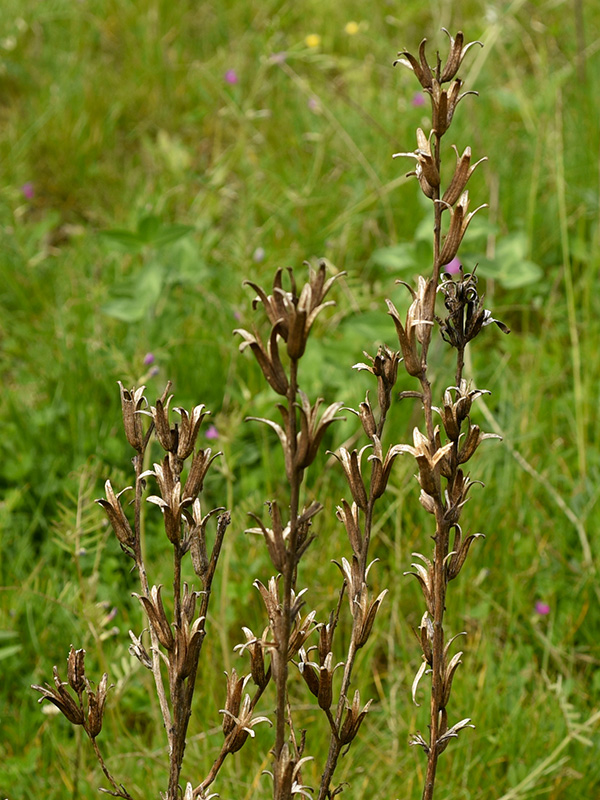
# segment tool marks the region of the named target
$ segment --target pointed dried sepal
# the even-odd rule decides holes
[[[337,453],[331,453],[340,462],[344,470],[349,487],[354,501],[361,510],[366,511],[368,504],[368,495],[363,481],[361,469],[361,463],[363,452],[371,445],[367,445],[359,451],[356,450],[350,451],[341,446]]]
[[[312,611],[303,618],[302,618],[299,611],[292,615],[293,621],[288,647],[287,660],[290,661],[296,656],[301,648],[315,629],[314,622],[316,615],[316,611]]]
[[[428,191],[436,189],[440,186],[440,177],[438,168],[434,157],[431,151],[431,135],[428,139],[421,128],[417,128],[417,149],[412,152],[393,153],[393,158],[402,157],[407,157],[414,158],[417,163],[416,171],[417,177],[422,176],[425,180],[425,184],[428,189],[425,193],[428,197],[435,196]]]
[[[346,703],[346,716],[340,730],[339,736],[340,742],[344,745],[349,744],[356,736],[364,718],[369,710],[372,700],[368,701],[365,706],[361,709],[360,702],[360,695],[358,690],[356,690],[353,699],[352,705]]]
[[[181,483],[173,472],[168,454],[162,464],[154,464],[154,471],[146,471],[143,475],[154,474],[157,480],[161,494],[160,498],[154,495],[147,497],[147,501],[158,506],[163,514],[165,530],[168,540],[176,546],[181,542],[183,511],[194,502],[192,497],[181,497]]]
[[[174,648],[174,639],[172,630],[166,615],[161,596],[162,585],[155,586],[151,587],[150,597],[142,596],[136,593],[132,593],[141,603],[145,611],[150,624],[156,635],[161,645],[169,652]]]
[[[391,395],[397,380],[398,365],[402,359],[402,354],[391,350],[387,345],[382,345],[374,358],[365,352],[364,355],[371,361],[371,365],[360,363],[353,365],[353,369],[362,370],[367,370],[378,378],[378,401],[381,414],[385,416],[391,405]],[[370,439],[372,435],[371,428],[375,433],[375,424],[372,411],[369,412],[372,420],[368,420],[365,425],[362,414],[362,403],[361,406],[361,420],[366,433]],[[368,395],[365,403],[368,405]],[[367,411],[371,408],[369,404]]]
[[[74,699],[66,687],[66,683],[62,682],[58,673],[58,669],[54,665],[53,670],[54,689],[46,683],[45,687],[38,685],[32,685],[31,688],[41,693],[42,697],[38,701],[40,704],[44,700],[48,700],[56,706],[70,723],[77,725],[83,725],[85,720],[83,707],[80,702]]]
[[[469,198],[468,190],[464,190],[455,208],[450,208],[451,219],[449,228],[438,260],[440,265],[448,264],[455,257],[470,222],[476,213],[483,208],[487,208],[487,204],[483,204],[468,214]]]
[[[409,746],[418,746],[422,747],[426,754],[429,754],[430,748],[429,746],[422,736],[420,732],[416,732],[418,733],[412,735],[409,741]]]
[[[106,513],[117,538],[124,549],[129,549],[134,547],[136,539],[129,522],[124,512],[119,499],[121,495],[133,487],[127,487],[115,495],[110,480],[106,480],[105,487],[106,499],[101,499],[94,500],[105,509]]]
[[[210,413],[205,408],[204,404],[200,404],[192,409],[190,414],[183,408],[175,408],[174,410],[181,415],[181,422],[179,428],[178,434],[177,457],[183,461],[193,452],[200,427],[205,416]]]
[[[434,74],[426,59],[425,48],[427,39],[423,39],[420,44],[419,51],[419,61],[407,51],[400,51],[397,56],[403,56],[406,58],[399,58],[394,62],[394,66],[400,64],[409,68],[414,72],[421,85],[424,89],[428,89],[432,87],[434,78]]]
[[[395,446],[399,451],[409,453],[415,457],[419,468],[419,483],[424,492],[436,500],[440,495],[440,474],[443,470],[446,458],[454,446],[451,441],[442,447],[439,441],[439,429],[435,429],[435,440],[433,444],[429,441],[428,437],[423,434],[415,427],[413,434],[414,446],[400,444]]]
[[[289,522],[285,527],[282,522],[281,517],[277,503],[274,501],[268,504],[269,508],[269,512],[272,520],[272,528],[269,528],[264,525],[258,516],[251,512],[249,514],[258,524],[257,528],[248,529],[246,533],[258,533],[263,535],[272,562],[276,570],[280,573],[284,573],[287,559],[287,551],[286,544],[289,538],[290,530]]]
[[[68,671],[67,675],[69,684],[74,691],[78,694],[82,692],[85,686],[85,664],[84,666],[85,653],[85,649],[75,649],[71,644],[68,660]]]
[[[241,654],[247,649],[250,654],[250,665],[252,678],[256,686],[262,690],[267,685],[269,678],[265,672],[264,650],[262,641],[255,636],[250,628],[244,627],[242,629],[246,638],[246,642],[235,646],[233,650],[237,650]],[[262,636],[266,636],[268,630]]]
[[[442,753],[446,748],[452,738],[457,738],[459,731],[467,727],[475,729],[475,725],[470,724],[470,718],[466,718],[457,723],[439,737],[436,743],[438,753]]]
[[[319,420],[318,411],[323,399],[318,398],[312,407],[305,392],[299,391],[300,403],[295,405],[300,409],[300,430],[297,435],[297,444],[294,465],[297,469],[305,469],[314,461],[326,430],[334,421],[344,421],[345,417],[336,416],[338,411],[342,408],[343,403],[339,402],[329,405]]]
[[[351,507],[346,500],[342,499],[342,505],[337,507],[336,512],[337,517],[344,525],[354,554],[357,558],[362,551],[363,543],[363,537],[360,524],[359,511],[357,504],[353,502]]]
[[[466,463],[472,457],[483,440],[490,439],[502,439],[498,434],[482,433],[478,425],[470,424],[466,438],[458,454],[458,463],[461,464]]]
[[[428,612],[424,612],[418,631],[418,637],[425,660],[431,667],[433,660],[433,633],[434,629],[433,624]]]
[[[433,309],[433,297],[435,293],[435,288],[431,281],[419,276],[417,293],[410,286],[402,281],[397,281],[407,288],[413,297],[413,301],[407,312],[404,326],[396,308],[390,300],[386,299],[388,311],[394,322],[407,372],[411,375],[417,377],[422,374],[423,369],[417,348],[417,342],[423,344],[429,341],[433,324],[429,316]]]
[[[354,615],[354,619],[356,648],[358,649],[364,646],[368,640],[378,611],[388,590],[386,589],[381,592],[375,600],[369,603],[369,594],[367,586],[364,582],[362,588],[355,600],[354,604],[355,608]]]
[[[226,671],[227,683],[227,691],[225,708],[220,713],[224,714],[222,726],[225,737],[235,728],[236,722],[236,718],[239,714],[243,691],[250,677],[249,675],[238,676],[234,667],[229,675]]]
[[[150,413],[154,423],[157,438],[161,446],[165,451],[175,453],[178,445],[178,432],[176,426],[171,428],[169,420],[169,406],[173,396],[171,394],[164,403],[160,397],[156,402],[156,406],[151,406]]]
[[[371,488],[372,498],[377,499],[382,496],[387,487],[391,471],[392,466],[397,456],[404,452],[398,445],[390,446],[384,458],[383,456],[381,443],[378,437],[373,435],[373,452],[367,459],[372,462]]]
[[[417,571],[413,572],[404,572],[403,575],[414,575],[417,579],[420,585],[426,604],[427,610],[432,617],[434,616],[435,598],[433,588],[433,565],[431,561],[421,554],[412,552],[412,556],[420,559],[424,562],[425,566],[418,563],[412,563],[411,566]]]
[[[239,751],[249,736],[253,737],[256,735],[252,728],[261,722],[266,722],[271,726],[273,725],[268,718],[264,716],[260,716],[254,717],[251,699],[249,695],[245,695],[243,703],[241,708],[237,715],[233,715],[228,709],[220,709],[219,713],[223,713],[227,717],[231,719],[233,724],[226,738],[224,746],[228,753],[234,753]]]
[[[454,173],[450,183],[444,193],[442,199],[443,204],[442,209],[453,206],[459,198],[465,189],[467,183],[477,166],[482,162],[487,161],[487,157],[483,157],[472,166],[470,166],[471,156],[471,148],[467,147],[461,157],[455,145],[451,145],[455,151],[457,160]]]
[[[243,340],[239,347],[240,353],[250,347],[266,380],[274,391],[281,396],[286,396],[288,389],[288,379],[280,359],[277,341],[278,329],[273,327],[269,340],[268,349],[264,346],[258,335],[254,335],[243,329],[236,329],[233,333],[242,336]]]
[[[463,542],[462,535],[461,525],[455,524],[455,535],[452,552],[447,555],[449,556],[446,567],[447,582],[457,577],[465,561],[472,543],[479,538],[485,538],[484,534],[480,533],[470,534]]]
[[[213,455],[210,447],[205,450],[198,450],[194,455],[188,474],[183,491],[184,498],[192,498],[195,500],[203,489],[204,480],[209,469],[213,461],[218,457],[222,455],[222,452],[218,452]]]
[[[464,38],[463,32],[459,31],[454,39],[445,27],[441,29],[446,33],[450,40],[450,51],[440,79],[442,83],[452,80],[456,75],[467,52],[471,47],[477,44],[483,47],[483,43],[479,41],[474,41],[463,46]]]
[[[416,699],[416,695],[419,683],[421,679],[427,672],[431,672],[431,669],[428,669],[427,661],[423,660],[416,674],[412,684],[411,690],[411,694],[414,705],[418,707],[420,706]]]
[[[470,94],[479,95],[474,91],[468,91],[461,94],[462,80],[456,79],[448,89],[442,89],[440,84],[435,80],[432,87],[429,91],[432,98],[432,129],[434,133],[441,137],[449,128],[453,118],[458,103],[466,96]]]
[[[88,710],[87,719],[84,725],[86,732],[91,739],[95,739],[100,733],[102,729],[103,717],[106,698],[108,688],[108,674],[104,673],[96,691],[92,691],[90,683],[86,680],[86,691],[88,702]]]

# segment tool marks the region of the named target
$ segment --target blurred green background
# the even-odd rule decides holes
[[[244,624],[261,631],[265,616],[252,580],[271,575],[263,543],[244,534],[248,511],[260,512],[264,500],[284,496],[280,458],[270,436],[243,418],[273,414],[274,398],[249,357],[241,356],[231,330],[255,321],[245,277],[268,286],[275,268],[322,256],[348,275],[331,291],[338,307],[320,317],[300,381],[308,394],[358,407],[370,382],[350,368],[383,341],[396,345],[384,298],[407,303],[395,281],[429,269],[431,221],[405,160],[392,160],[391,153],[415,149],[415,128],[427,125],[427,106],[411,71],[391,65],[399,49],[415,51],[425,35],[431,60],[448,46],[441,26],[486,44],[468,53],[460,75],[481,96],[464,98],[445,142],[488,158],[468,184],[474,206],[489,202],[470,227],[460,255],[467,269],[478,262],[489,309],[513,329],[510,337],[488,327],[472,352],[468,373],[492,394],[474,415],[485,429],[503,432],[505,443],[486,443],[473,462],[471,477],[486,481],[462,515],[466,532],[485,531],[449,595],[448,631],[468,631],[450,709],[456,720],[471,716],[477,727],[451,744],[439,763],[439,800],[600,797],[598,722],[599,669],[598,498],[600,483],[597,412],[599,378],[600,294],[598,290],[600,6],[580,0],[395,2],[124,0],[3,0],[0,18],[0,305],[0,452],[0,795],[11,800],[96,797],[103,778],[88,749],[64,719],[43,712],[29,686],[50,679],[53,664],[63,668],[70,643],[86,648],[89,675],[107,670],[114,686],[101,739],[112,771],[136,797],[157,797],[165,782],[165,742],[147,680],[127,653],[128,629],[142,626],[134,576],[94,502],[107,476],[118,489],[131,483],[131,450],[122,436],[117,379],[130,386],[145,383],[152,403],[172,379],[178,405],[207,404],[224,455],[207,486],[207,504],[232,507],[233,518],[213,605],[184,770],[184,780],[200,781],[218,751],[226,669],[248,667],[233,651]],[[412,706],[409,690],[421,657],[412,633],[423,612],[417,584],[404,576],[414,550],[427,551],[430,532],[408,458],[398,459],[390,491],[381,503],[371,576],[374,589],[390,588],[369,646],[361,654],[355,685],[375,703],[338,776],[348,797],[420,798],[425,759],[407,745],[410,733],[427,727],[427,700]],[[298,583],[309,588],[307,602],[325,620],[340,576],[330,559],[349,554],[334,508],[346,489],[324,454],[309,476],[309,493],[326,505]],[[223,798],[269,797],[266,768],[273,734],[257,728],[257,737],[225,767],[215,788]],[[300,680],[292,691],[307,726],[307,751],[322,753],[325,732]],[[166,581],[169,558],[153,512],[148,514],[148,552],[152,582]],[[450,357],[441,343],[432,354],[438,393],[454,381]],[[419,409],[395,408],[394,441],[409,441]],[[355,417],[329,431],[326,446],[334,449],[355,432]],[[303,775],[312,784],[320,766],[319,758]],[[446,152],[447,178],[455,158]],[[269,696],[260,713],[273,712]]]

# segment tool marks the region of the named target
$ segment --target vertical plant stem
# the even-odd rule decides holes
[[[432,800],[434,791],[438,757],[439,753],[437,743],[440,733],[440,721],[442,705],[444,636],[443,625],[445,605],[445,587],[444,562],[448,548],[448,533],[447,524],[442,520],[443,512],[440,502],[436,514],[436,524],[435,545],[433,566],[434,574],[434,584],[433,588],[434,596],[431,697],[430,706],[430,739],[426,777],[423,793],[423,800]]]
[[[275,758],[278,759],[285,743],[285,726],[287,702],[288,658],[289,643],[291,630],[291,604],[296,564],[297,526],[301,473],[295,465],[297,425],[295,404],[298,387],[297,380],[298,362],[293,357],[290,361],[290,377],[287,395],[287,452],[286,457],[289,461],[290,499],[290,526],[289,543],[286,554],[281,624],[277,652],[279,662],[276,677],[277,708],[276,715],[276,738],[274,752]]]
[[[140,478],[144,465],[144,456],[146,449],[144,447],[144,453],[136,455],[134,460],[136,477],[135,478],[135,502],[134,519],[135,541],[134,554],[143,596],[150,597],[150,588],[142,553],[141,530],[141,512],[143,496],[143,484]],[[161,669],[161,659],[159,653],[159,642],[151,624],[150,628],[152,664],[152,670],[163,721],[167,736],[169,750],[170,754],[173,748],[171,715],[164,686]],[[151,428],[146,437],[146,445],[149,438]]]

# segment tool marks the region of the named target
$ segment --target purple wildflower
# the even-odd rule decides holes
[[[143,360],[144,365],[148,366],[154,363],[155,359],[154,353],[148,352],[145,356]]]
[[[215,440],[219,438],[219,433],[215,425],[211,424],[207,429],[205,433],[205,437],[210,440]]]
[[[443,272],[451,274],[456,274],[460,272],[462,266],[461,262],[456,255],[450,262],[443,267]]]
[[[33,199],[35,193],[34,186],[32,182],[28,181],[20,188],[25,198],[29,200]]]
[[[535,604],[535,611],[540,615],[544,616],[549,614],[551,610],[549,604],[542,601],[537,601]]]
[[[238,83],[238,75],[234,69],[230,69],[225,72],[224,78],[227,84],[233,85]]]
[[[426,102],[426,98],[422,92],[416,92],[413,97],[412,102],[413,107],[420,107],[424,106]]]

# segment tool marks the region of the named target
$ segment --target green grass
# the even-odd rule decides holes
[[[506,444],[486,443],[473,468],[487,485],[467,505],[464,524],[487,533],[449,593],[452,630],[468,632],[450,706],[457,719],[470,715],[477,726],[446,750],[440,765],[439,800],[600,797],[597,722],[580,729],[597,712],[600,689],[598,558],[600,455],[596,409],[600,374],[597,346],[600,337],[598,156],[600,76],[600,11],[585,4],[585,50],[575,36],[574,2],[409,3],[255,2],[4,0],[0,28],[0,196],[1,414],[0,465],[0,793],[11,800],[95,797],[102,777],[85,746],[64,721],[42,713],[28,685],[49,679],[53,663],[63,667],[70,643],[87,648],[90,671],[107,669],[115,685],[104,732],[113,770],[137,796],[157,797],[164,784],[164,741],[145,679],[127,654],[127,629],[141,627],[140,613],[129,594],[137,587],[93,500],[109,474],[115,487],[129,484],[129,451],[121,434],[117,382],[147,384],[151,400],[171,378],[179,405],[203,402],[214,412],[226,464],[208,487],[209,501],[233,507],[234,521],[226,548],[227,570],[218,584],[184,774],[191,779],[204,775],[220,743],[221,668],[243,663],[232,652],[244,625],[262,627],[262,609],[251,580],[271,574],[260,542],[243,535],[247,513],[278,493],[280,463],[266,431],[242,423],[246,414],[260,415],[274,403],[250,360],[239,355],[232,328],[251,324],[250,295],[242,280],[268,281],[274,269],[322,255],[349,275],[334,291],[338,309],[320,324],[308,358],[305,385],[311,394],[357,406],[369,384],[349,368],[383,338],[394,345],[393,325],[385,313],[384,296],[404,302],[394,282],[428,266],[425,244],[402,249],[416,267],[403,272],[384,248],[410,243],[426,212],[393,152],[411,150],[423,110],[413,106],[414,76],[390,65],[401,47],[415,49],[423,35],[444,52],[443,26],[487,43],[468,56],[461,74],[481,95],[461,102],[449,141],[490,158],[470,180],[472,197],[491,206],[464,241],[464,263],[482,262],[489,308],[513,329],[509,338],[488,328],[471,355],[476,384],[493,391],[485,403]],[[424,758],[406,745],[410,733],[426,726],[426,708],[412,706],[409,689],[420,657],[411,632],[423,613],[417,585],[401,575],[429,537],[409,463],[399,459],[376,541],[373,584],[392,587],[379,618],[379,633],[361,656],[360,690],[377,701],[339,773],[348,797],[420,798]],[[344,488],[322,459],[312,472],[311,487],[328,501],[303,583],[312,586],[308,602],[325,615],[337,574],[330,561],[346,552],[332,511]],[[257,736],[224,770],[216,788],[223,797],[268,797],[268,783],[261,775],[272,734],[259,726]],[[164,573],[164,550],[149,521],[148,549],[158,583]],[[407,440],[415,418],[397,408],[397,440]],[[350,423],[333,430],[327,444],[334,449],[352,430]],[[148,376],[147,352],[155,354],[159,375]],[[308,749],[318,754],[324,742],[310,732]],[[531,262],[537,280],[517,286]],[[547,617],[535,613],[537,599],[551,605]],[[305,45],[308,33],[322,37],[317,49]],[[344,32],[348,21],[360,23],[356,36]],[[26,199],[21,187],[30,181],[35,195]],[[439,347],[439,371],[450,365]],[[308,702],[298,683],[298,704]]]

